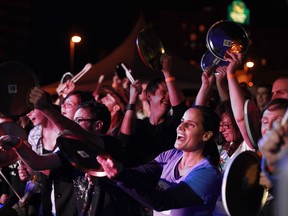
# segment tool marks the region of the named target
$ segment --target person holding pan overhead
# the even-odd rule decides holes
[[[226,70],[219,70],[216,77],[211,67],[207,67],[202,74],[202,84],[198,93],[196,97],[195,104],[198,105],[207,105],[210,93],[212,89],[214,83],[216,78],[216,83],[217,87],[221,100],[215,109],[220,118],[219,133],[215,140],[218,146],[219,151],[220,155],[220,162],[222,173],[223,174],[231,162],[239,153],[250,150],[251,151],[255,151],[254,147],[251,143],[245,130],[245,126],[244,122],[237,121],[241,118],[237,118],[235,111],[232,107],[231,103],[232,101],[229,97],[229,92],[226,75]],[[218,216],[223,215],[221,216],[227,215],[223,203],[222,196],[219,196],[216,205],[213,215]],[[239,86],[240,94],[244,97],[241,89]]]
[[[182,91],[177,86],[176,80],[171,71],[172,63],[172,57],[167,54],[162,54],[160,61],[162,67],[161,71],[163,75],[159,74],[159,78],[156,78],[149,81],[146,88],[146,94],[150,109],[150,117],[143,119],[137,119],[136,106],[139,95],[142,91],[141,81],[137,80],[132,84],[130,86],[130,95],[124,118],[122,122],[120,135],[118,136],[122,141],[126,148],[126,157],[128,166],[137,166],[150,161],[161,152],[173,148],[174,141],[176,137],[176,127],[180,124],[182,115],[188,108]],[[172,105],[173,115],[169,114]]]
[[[244,117],[244,108],[245,103],[243,99],[241,100],[243,96],[238,82],[235,76],[236,69],[241,65],[242,55],[241,53],[232,53],[228,51],[225,57],[230,63],[227,68],[220,69],[227,71],[227,75],[229,88],[229,92],[232,104],[234,109],[237,116]],[[253,121],[256,121],[256,126],[258,122],[261,122],[259,131],[263,137],[272,127],[272,122],[276,120],[281,121],[287,108],[287,100],[282,98],[273,98],[265,107],[260,118],[252,118]],[[262,215],[276,215],[274,211],[273,190],[273,185],[262,171],[260,174],[260,184],[269,191],[268,197],[264,205],[259,214]],[[250,114],[256,112],[256,108],[254,109],[249,109]],[[245,128],[247,133],[252,133],[246,125]],[[253,107],[258,107],[253,101],[250,102],[253,103]],[[249,136],[249,140],[253,141],[253,137]],[[254,148],[257,150],[259,149],[258,145]],[[254,140],[257,144],[258,140]]]

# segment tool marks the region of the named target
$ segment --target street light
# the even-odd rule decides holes
[[[75,43],[79,43],[81,41],[81,37],[76,35],[74,36],[72,36],[70,40],[70,70],[73,74],[74,70],[74,61],[75,47]]]

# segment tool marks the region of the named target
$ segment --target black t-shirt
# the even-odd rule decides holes
[[[121,133],[118,137],[122,140],[125,150],[125,159],[126,167],[135,167],[146,163],[154,159],[158,154],[162,152],[173,148],[177,136],[176,129],[180,123],[184,113],[188,108],[185,103],[185,101],[182,103],[174,107],[173,108],[173,115],[171,116],[167,115],[165,121],[157,125],[152,125],[149,120],[149,118],[141,119],[136,119],[136,127],[135,134],[131,136],[125,135]]]

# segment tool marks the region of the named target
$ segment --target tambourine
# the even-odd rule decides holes
[[[255,215],[257,216],[266,200],[266,195],[264,192],[265,189],[259,183],[261,169],[260,156],[258,156],[256,152],[250,151],[244,151],[236,156],[228,165],[224,172],[223,180],[222,185],[222,195],[223,203],[225,210],[227,214],[232,216]]]
[[[165,53],[165,51],[162,43],[160,39],[154,30],[150,29],[142,29],[138,35],[137,39],[136,40],[137,49],[138,53],[145,65],[154,70],[161,70],[162,68],[162,64],[161,66],[160,59],[161,55]]]
[[[25,115],[33,109],[33,105],[29,101],[29,95],[32,88],[39,85],[38,79],[32,69],[22,63],[14,61],[5,62],[0,65],[0,72],[1,76],[0,83],[0,112],[6,116],[11,117],[17,117]]]
[[[206,45],[208,49],[213,55],[221,60],[225,61],[224,56],[227,50],[229,50],[232,52],[239,52],[243,54],[243,56],[245,55],[248,50],[249,44],[249,40],[248,35],[244,28],[239,24],[232,21],[225,20],[221,20],[213,24],[209,29],[206,36]]]

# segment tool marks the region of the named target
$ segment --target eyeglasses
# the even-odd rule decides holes
[[[67,102],[64,102],[61,106],[65,107],[66,108],[71,108],[77,105]]]
[[[94,122],[97,120],[95,119],[87,119],[81,118],[83,119],[80,118],[78,118],[74,120],[77,124],[81,124],[80,123],[85,121]]]
[[[220,123],[219,127],[221,127],[226,130],[226,129],[230,129],[232,124],[233,123],[228,124],[230,123],[222,122],[224,123]]]

